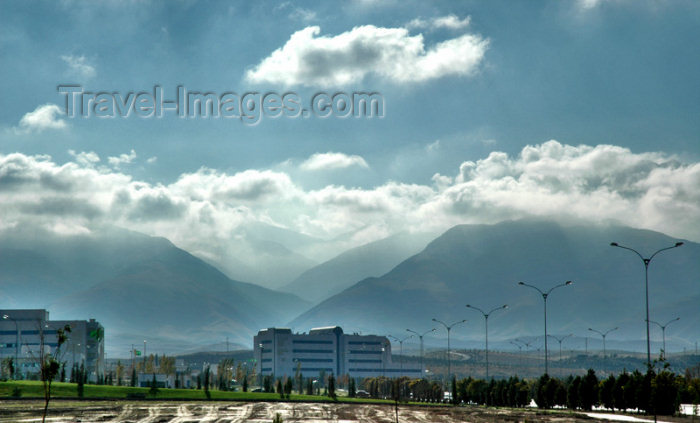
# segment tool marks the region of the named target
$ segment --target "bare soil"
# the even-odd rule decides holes
[[[254,423],[270,423],[277,412],[285,422],[391,423],[396,421],[394,406],[386,405],[352,404],[280,403],[257,402],[249,403],[215,402],[146,402],[104,401],[84,402],[57,400],[52,402],[47,421],[55,423],[196,423],[204,422],[219,423],[249,422]],[[434,407],[400,406],[398,421],[403,422],[434,423],[471,422],[511,422],[515,423],[538,422],[599,422],[585,415],[567,412],[544,412],[532,409],[515,410],[478,407]],[[43,404],[39,401],[2,401],[0,403],[0,423],[40,422]]]

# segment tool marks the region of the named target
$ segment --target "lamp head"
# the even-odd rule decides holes
[[[3,315],[3,319],[9,319],[9,315],[5,314]]]
[[[502,308],[505,309],[509,308],[509,307],[506,303],[505,306],[504,304]]]
[[[570,285],[574,283],[570,280],[568,281],[567,282],[566,280],[565,285]]]
[[[675,247],[678,247],[683,245],[685,243],[681,242],[676,242]]]
[[[518,285],[524,285],[524,282],[520,281],[519,283],[518,281]]]
[[[610,246],[617,247],[620,245],[616,242],[612,242],[611,241]]]
[[[589,331],[593,331],[593,329],[592,328],[588,328]]]
[[[471,305],[469,304],[467,304],[466,307],[471,308]]]
[[[438,321],[434,318],[432,318],[432,321],[436,322]]]

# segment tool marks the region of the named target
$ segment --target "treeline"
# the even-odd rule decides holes
[[[457,404],[515,407],[526,407],[534,399],[539,408],[563,407],[573,410],[591,410],[595,406],[601,406],[611,410],[638,410],[649,414],[670,415],[677,413],[680,403],[700,404],[700,377],[689,372],[684,376],[665,370],[658,372],[652,369],[644,374],[638,371],[628,372],[599,379],[592,368],[583,376],[570,376],[563,379],[553,378],[546,374],[535,380],[525,380],[514,376],[507,379],[486,381],[482,379],[467,378],[459,380],[453,378],[447,391],[439,382],[404,378],[390,379],[382,377],[364,379],[360,385],[374,398],[387,398],[402,401],[433,402],[451,402]]]

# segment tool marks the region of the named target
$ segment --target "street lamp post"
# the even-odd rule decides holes
[[[489,355],[488,344],[488,319],[491,314],[496,311],[508,308],[508,305],[504,305],[499,307],[494,308],[487,313],[477,307],[467,304],[466,307],[481,312],[484,317],[485,321],[485,345],[486,367],[486,380],[490,379],[489,378],[489,358],[488,353]]]
[[[678,317],[671,320],[670,320],[663,325],[657,322],[652,320],[650,322],[655,324],[661,328],[662,329],[663,345],[663,356],[665,359],[666,355],[665,332],[666,327],[672,323],[681,319]]]
[[[19,366],[18,360],[19,350],[19,328],[17,320],[13,319],[8,315],[7,314],[3,315],[3,320],[8,320],[13,321],[16,327],[16,334],[15,351],[14,374],[12,375],[13,379],[16,379],[17,371],[17,370]]]
[[[545,357],[545,374],[548,374],[548,354],[547,331],[547,299],[551,292],[556,289],[565,286],[571,285],[574,282],[570,281],[563,283],[555,286],[544,292],[538,288],[532,285],[527,284],[521,281],[517,284],[524,286],[534,289],[539,292],[542,296],[544,304],[544,335]]]
[[[519,367],[522,367],[522,345],[521,345],[515,341],[510,341],[510,343],[514,345],[518,348],[519,352],[518,356],[519,358]]]
[[[402,339],[400,339],[394,336],[390,335],[388,335],[388,337],[393,339],[400,343],[400,368],[402,376],[403,374],[403,357],[402,346],[404,341],[413,337],[413,335],[410,335]]]
[[[606,356],[606,338],[609,333],[618,329],[620,328],[616,327],[611,329],[610,329],[604,333],[594,329],[590,328],[589,327],[589,331],[591,331],[597,333],[601,335],[603,340],[603,351],[604,355],[603,358],[605,362]]]
[[[646,258],[636,250],[619,244],[616,242],[612,242],[610,246],[625,249],[633,252],[638,255],[643,262],[645,267],[645,292],[646,314],[646,329],[647,351],[647,365],[649,369],[651,366],[650,341],[649,316],[649,300],[648,277],[648,270],[650,262],[658,253],[682,246],[684,242],[676,242],[674,246],[663,248],[653,253],[650,257]]]
[[[556,340],[558,341],[559,345],[559,364],[561,369],[562,367],[562,342],[567,338],[572,336],[574,334],[570,334],[560,337],[558,337],[553,335],[549,335],[551,336]],[[561,376],[563,376],[563,370],[562,368]]]
[[[446,328],[447,332],[447,347],[448,369],[448,373],[447,375],[448,383],[451,379],[451,367],[450,346],[450,333],[453,326],[463,323],[467,321],[466,319],[452,323],[451,325],[446,325],[448,324],[434,318],[431,320],[442,325]]]
[[[421,379],[424,375],[425,370],[424,367],[424,348],[423,337],[427,334],[436,331],[436,330],[437,329],[433,328],[432,329],[425,332],[421,334],[417,332],[410,329],[405,329],[409,332],[414,334],[419,337],[420,343],[420,353],[421,373]]]

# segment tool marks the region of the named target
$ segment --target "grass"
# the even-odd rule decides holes
[[[173,389],[159,388],[155,397],[149,393],[150,388],[127,387],[123,386],[89,385],[85,384],[84,389],[84,399],[112,399],[116,400],[125,399],[131,394],[143,394],[146,399],[165,400],[207,400],[203,390],[185,389]],[[6,399],[13,398],[12,393],[17,388],[21,389],[21,398],[43,398],[43,389],[41,381],[9,381],[0,383],[0,399]],[[237,392],[210,390],[211,400],[248,401],[283,401],[277,393]],[[53,382],[52,387],[52,398],[77,398],[77,384],[69,383]],[[325,396],[291,394],[289,401],[304,402],[336,402]],[[383,404],[393,404],[392,400],[339,397],[337,402],[345,403]],[[423,403],[411,403],[418,405],[428,405]]]

